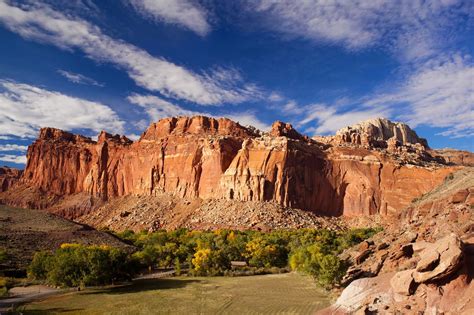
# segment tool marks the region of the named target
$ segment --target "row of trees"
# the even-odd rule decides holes
[[[89,246],[77,244],[63,244],[59,249],[54,252],[45,251],[37,252],[34,257],[28,269],[28,273],[29,277],[37,280],[44,280],[53,285],[69,287],[112,284],[117,281],[129,280],[138,269],[137,261],[133,260],[128,253],[120,249],[106,246]]]
[[[30,277],[60,286],[82,286],[110,284],[115,282],[129,279],[141,269],[174,268],[179,273],[182,267],[186,267],[191,275],[231,275],[231,261],[245,261],[247,265],[246,270],[248,274],[290,269],[312,275],[321,285],[329,286],[339,281],[347,266],[337,257],[342,250],[354,245],[371,236],[378,231],[371,229],[362,229],[339,232],[322,229],[279,230],[271,232],[222,230],[210,231],[191,231],[183,229],[172,231],[164,231],[135,233],[128,231],[116,235],[138,249],[133,253],[105,246],[90,246],[75,244],[64,244],[54,252],[43,251],[36,253],[28,271]]]
[[[148,268],[162,267],[174,267],[180,270],[183,264],[189,267],[191,275],[224,275],[230,273],[231,261],[244,261],[248,264],[250,271],[266,272],[280,268],[288,268],[308,274],[316,278],[321,285],[328,286],[339,281],[346,269],[346,264],[337,257],[343,250],[360,242],[376,233],[375,229],[358,229],[341,232],[337,232],[323,229],[278,230],[266,233],[257,231],[247,231],[217,230],[212,232],[202,231],[189,231],[185,229],[172,231],[159,231],[152,233],[135,233],[128,231],[118,234],[121,238],[130,242],[140,249],[132,256]]]

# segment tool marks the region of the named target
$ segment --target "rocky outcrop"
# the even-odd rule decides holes
[[[23,171],[20,170],[7,167],[0,167],[0,192],[6,191],[7,190],[13,187],[19,180]]]
[[[455,235],[449,235],[433,243],[428,243],[425,251],[412,256],[409,260],[419,263],[402,265],[398,267],[408,269],[396,272],[392,271],[380,274],[375,277],[363,278],[352,281],[343,291],[334,306],[322,312],[328,314],[336,310],[341,314],[352,314],[357,312],[379,314],[400,312],[421,313],[431,312],[435,314],[446,312],[458,314],[471,310],[474,303],[473,299],[457,299],[456,294],[473,297],[474,287],[470,285],[472,274],[474,268],[461,259],[466,255],[471,255],[465,252],[463,242]],[[428,265],[424,265],[426,257],[424,255],[426,251],[441,252],[438,257],[431,260]],[[422,265],[431,269],[422,273],[418,271]]]
[[[473,204],[469,197],[474,191],[474,168],[465,168],[449,176],[442,184],[411,204],[407,209],[394,218],[384,220],[384,231],[358,246],[343,253],[340,258],[351,264],[342,282],[345,288],[334,306],[320,313],[331,314],[336,311],[340,314],[367,313],[379,314],[392,313],[470,314],[474,309],[474,225]],[[468,191],[470,195],[461,201],[453,202],[451,197],[459,191]],[[362,255],[366,255],[363,260],[359,259]]]
[[[451,234],[432,245],[426,247],[420,254],[421,259],[417,264],[416,268],[412,270],[412,276],[416,283],[422,283],[436,281],[440,280],[449,276],[459,268],[461,264],[461,260],[463,256],[463,247],[460,239],[455,234]]]
[[[428,148],[428,145],[426,140],[420,137],[406,124],[398,122],[392,122],[383,118],[377,118],[361,122],[361,123],[341,129],[336,133],[336,138],[342,143],[349,143],[366,147],[375,148],[388,148],[392,147],[418,145],[421,147]]]
[[[284,123],[280,121],[276,121],[272,124],[272,128],[269,134],[273,137],[282,137],[282,136],[290,139],[299,140],[310,140],[306,137],[302,135],[295,130],[292,125],[288,123]]]
[[[474,153],[468,151],[464,151],[451,149],[438,149],[434,150],[431,150],[430,153],[432,156],[436,156],[441,158],[445,160],[448,164],[468,166],[474,166]]]
[[[21,181],[22,193],[16,195],[14,190],[0,196],[4,203],[41,208],[57,204],[57,200],[80,194],[90,195],[88,202],[81,202],[80,213],[85,213],[84,204],[93,206],[117,197],[132,195],[143,196],[153,196],[165,193],[180,198],[222,199],[259,202],[274,201],[284,207],[293,207],[319,214],[336,216],[341,215],[355,216],[380,213],[384,215],[396,213],[417,197],[439,184],[453,169],[435,161],[428,161],[415,155],[409,159],[398,159],[385,151],[356,145],[323,145],[298,133],[290,124],[275,121],[270,132],[263,134],[225,118],[217,119],[200,116],[167,118],[154,123],[143,133],[138,141],[133,142],[125,137],[101,132],[97,141],[52,128],[42,128],[39,138],[28,148],[28,161]],[[403,140],[405,144],[422,145],[422,141],[409,128],[380,119],[378,127],[363,127],[350,129],[349,134],[353,135],[355,130],[361,130],[371,137],[369,142],[382,141],[388,137]],[[74,218],[73,211],[56,210],[60,213],[67,213]],[[28,194],[32,199],[25,198],[25,189],[32,190]],[[76,209],[70,201],[70,209]]]

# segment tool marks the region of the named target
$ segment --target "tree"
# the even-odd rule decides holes
[[[204,248],[196,251],[192,260],[192,264],[193,264],[195,270],[199,273],[203,273],[207,271],[209,266],[210,257],[211,251],[209,248]]]

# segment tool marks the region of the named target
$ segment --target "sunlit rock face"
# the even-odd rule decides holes
[[[336,136],[340,142],[350,143],[367,147],[384,147],[395,146],[396,143],[399,146],[414,146],[418,145],[428,149],[428,145],[426,140],[419,137],[407,124],[396,122],[392,122],[383,118],[377,118],[364,121],[355,125],[343,128],[336,132]]]
[[[165,193],[184,198],[221,199],[248,201],[275,201],[282,205],[326,215],[346,215],[353,216],[378,213],[387,214],[398,211],[409,204],[412,199],[428,191],[441,182],[452,169],[440,163],[429,155],[426,142],[407,126],[382,119],[362,123],[339,131],[335,137],[324,137],[314,140],[300,134],[289,124],[275,121],[270,132],[264,133],[225,118],[218,119],[201,116],[166,118],[152,124],[135,143],[125,137],[102,132],[96,141],[53,128],[43,128],[38,138],[28,149],[28,162],[20,181],[21,185],[62,198],[81,193],[106,201],[112,198],[127,195],[151,195]],[[3,201],[12,204],[21,204],[13,192]],[[29,200],[28,206],[35,206],[35,200]]]

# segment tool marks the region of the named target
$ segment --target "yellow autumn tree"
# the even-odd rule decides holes
[[[200,272],[207,269],[208,265],[210,259],[211,251],[209,248],[201,248],[196,251],[192,260],[192,265],[193,263],[194,269],[198,272]]]

